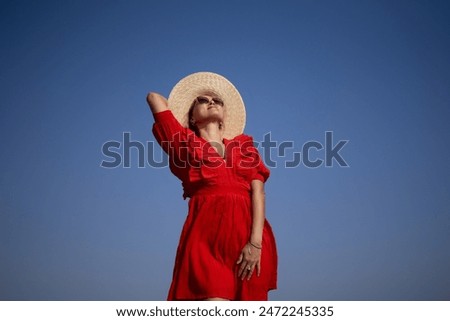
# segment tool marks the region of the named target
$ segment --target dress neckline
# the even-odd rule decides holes
[[[213,151],[220,159],[225,160],[226,160],[227,154],[226,152],[228,140],[227,140],[224,138],[222,138],[222,142],[224,149],[223,158],[219,153],[210,141],[207,140],[201,136],[196,136],[198,137],[204,142],[210,145],[211,148],[212,146]]]

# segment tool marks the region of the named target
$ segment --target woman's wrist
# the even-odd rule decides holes
[[[262,247],[261,243],[257,243],[253,242],[250,240],[248,243],[253,247],[260,250],[262,249]]]

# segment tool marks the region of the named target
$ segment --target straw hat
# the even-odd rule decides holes
[[[224,138],[230,139],[243,133],[246,119],[246,113],[244,103],[238,91],[231,82],[224,77],[218,74],[209,72],[198,72],[187,76],[179,81],[172,90],[168,99],[168,106],[177,120],[185,127],[188,127],[188,115],[189,109],[195,99],[199,96],[206,93],[214,93],[224,101]]]

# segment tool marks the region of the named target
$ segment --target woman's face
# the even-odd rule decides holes
[[[224,106],[223,102],[219,97],[208,94],[204,94],[197,97],[196,102],[193,108],[192,117],[194,121],[197,125],[204,123],[211,122],[223,122],[224,116]]]

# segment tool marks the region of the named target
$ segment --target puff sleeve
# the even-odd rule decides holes
[[[270,175],[270,170],[266,167],[260,154],[256,147],[254,146],[253,137],[245,135],[241,135],[238,139],[240,147],[240,160],[238,165],[240,170],[244,175],[250,182],[256,179],[261,181],[266,182]]]
[[[183,180],[187,170],[187,158],[188,154],[187,141],[188,129],[183,127],[173,115],[171,110],[166,110],[155,114],[154,113],[155,122],[153,125],[152,131],[157,141],[164,151],[169,155],[170,167],[172,173],[182,180]]]

